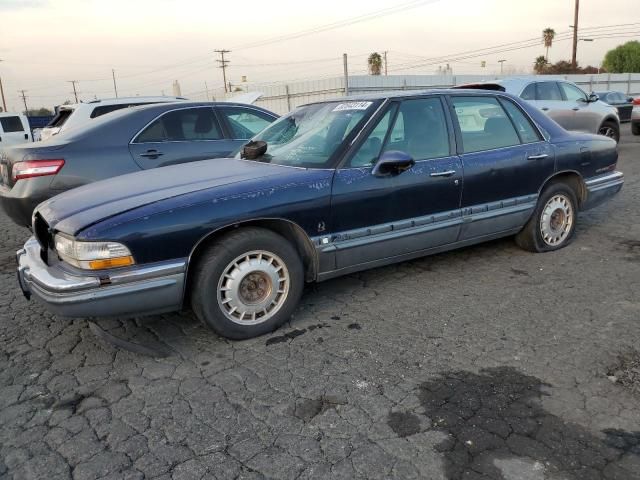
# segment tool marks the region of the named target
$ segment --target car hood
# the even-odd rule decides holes
[[[246,182],[266,177],[282,175],[284,171],[299,170],[287,167],[265,163],[228,158],[202,161],[170,166],[133,173],[89,184],[63,193],[40,204],[35,210],[47,221],[51,229],[74,235],[80,230],[100,221],[133,209],[178,196],[240,182]]]

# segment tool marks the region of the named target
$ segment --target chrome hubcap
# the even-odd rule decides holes
[[[604,127],[600,129],[599,134],[607,137],[615,139],[616,135],[615,136],[615,131],[613,128],[609,127]]]
[[[573,208],[571,202],[565,195],[560,194],[552,197],[546,204],[542,212],[540,227],[542,237],[545,243],[551,246],[556,246],[562,243],[569,235],[573,226]]]
[[[218,284],[217,298],[219,306],[227,318],[236,323],[244,325],[255,325],[269,320],[280,309],[287,297],[290,286],[289,274],[285,264],[277,255],[266,251],[250,251],[238,257],[228,264],[224,270]]]

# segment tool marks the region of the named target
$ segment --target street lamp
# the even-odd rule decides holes
[[[501,66],[501,76],[503,73],[503,66],[505,61],[506,63],[506,60],[504,59],[500,59],[502,60],[498,60],[498,64],[499,62]]]

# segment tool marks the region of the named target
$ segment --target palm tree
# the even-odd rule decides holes
[[[545,58],[547,62],[548,62],[549,55],[548,57],[549,49],[551,46],[552,48],[553,41],[556,35],[556,33],[554,29],[550,28],[546,28],[543,32],[543,39],[544,45],[546,48],[546,53]]]
[[[371,75],[381,75],[382,67],[382,58],[380,54],[376,52],[374,52],[368,56],[368,68]]]
[[[534,64],[534,71],[538,74],[543,74],[547,66],[547,61],[545,57],[541,55],[536,58]]]

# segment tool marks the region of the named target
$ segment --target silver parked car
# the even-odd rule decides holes
[[[595,93],[587,94],[575,84],[564,80],[538,77],[513,78],[463,85],[455,88],[474,89],[482,89],[502,91],[516,95],[532,104],[541,110],[567,130],[601,134],[619,141],[620,135],[620,120],[616,108],[601,101]]]

